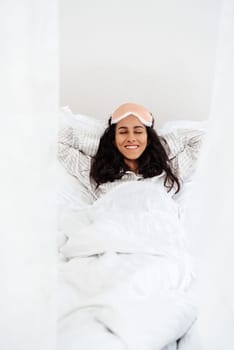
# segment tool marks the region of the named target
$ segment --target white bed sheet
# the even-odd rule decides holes
[[[147,350],[152,348],[160,350],[175,346],[175,341],[184,335],[196,320],[196,309],[193,303],[192,287],[193,283],[193,275],[186,248],[186,238],[178,216],[178,205],[164,189],[159,178],[158,183],[144,182],[136,182],[120,185],[106,194],[93,205],[74,210],[64,217],[61,224],[61,230],[65,232],[69,238],[61,250],[66,261],[60,261],[61,295],[59,331],[59,344],[61,350],[69,343],[70,349],[83,345],[83,349],[91,349],[93,338],[97,337],[96,341],[116,342],[117,348],[122,342],[122,348]],[[112,337],[105,331],[104,326],[119,337]],[[131,199],[132,206],[126,205],[126,198]]]

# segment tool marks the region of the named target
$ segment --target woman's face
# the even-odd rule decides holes
[[[126,163],[132,168],[136,165],[136,161],[143,153],[147,146],[147,131],[145,126],[141,123],[137,117],[130,115],[117,123],[115,131],[115,144],[120,153],[124,156]],[[132,163],[132,167],[130,166]]]

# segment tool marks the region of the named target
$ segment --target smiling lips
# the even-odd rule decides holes
[[[125,148],[127,149],[134,150],[138,148],[140,146],[136,145],[126,145]]]

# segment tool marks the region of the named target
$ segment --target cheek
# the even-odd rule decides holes
[[[123,143],[125,138],[123,137],[125,136],[120,135],[116,135],[115,140],[115,144],[117,147],[122,145],[122,143]]]
[[[119,151],[119,138],[117,137],[115,137],[114,143],[115,149],[116,147]]]
[[[149,142],[147,135],[146,135],[142,138],[141,143],[146,146],[150,143]]]

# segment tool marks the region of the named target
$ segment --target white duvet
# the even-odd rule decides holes
[[[109,349],[148,350],[176,349],[176,341],[182,337],[190,329],[196,318],[196,311],[193,304],[192,291],[193,276],[191,270],[185,242],[185,235],[179,219],[177,205],[163,187],[161,181],[152,182],[147,180],[122,183],[99,199],[92,205],[86,207],[63,221],[63,229],[68,237],[67,243],[60,249],[66,260],[60,263],[60,302],[58,332],[58,349],[65,350],[89,350],[96,349],[105,350]]]

